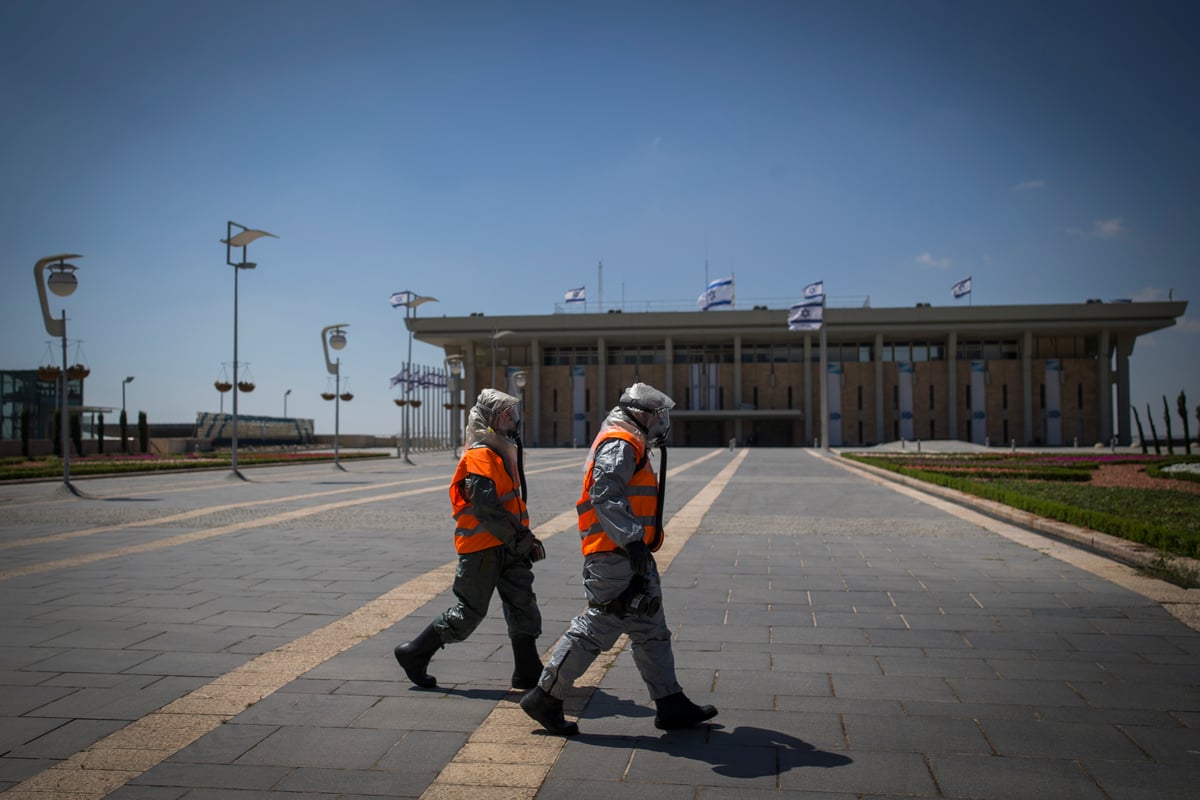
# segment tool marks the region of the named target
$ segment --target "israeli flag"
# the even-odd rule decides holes
[[[585,302],[586,298],[585,287],[578,287],[580,288],[568,290],[564,296],[564,301],[568,303],[581,302]]]
[[[803,289],[803,298],[806,300],[822,297],[825,293],[824,291],[823,280],[821,280],[810,284]]]
[[[971,289],[972,277],[967,278],[959,281],[952,286],[952,294],[955,300],[971,293]]]
[[[819,330],[823,323],[823,313],[824,307],[821,300],[808,300],[791,306],[788,317],[788,327],[790,331]]]
[[[704,293],[699,296],[697,302],[701,309],[705,311],[717,306],[731,306],[734,298],[733,276],[727,278],[715,280],[709,283]]]
[[[415,293],[406,290],[391,294],[389,301],[392,307],[408,306],[416,297]]]

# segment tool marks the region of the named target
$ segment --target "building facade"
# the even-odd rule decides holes
[[[407,322],[414,336],[464,361],[463,400],[468,404],[482,387],[495,386],[525,399],[525,441],[534,446],[586,446],[623,388],[637,380],[652,384],[674,398],[672,445],[725,446],[731,439],[742,445],[803,446],[825,443],[831,446],[864,446],[895,440],[957,439],[981,444],[1031,446],[1130,442],[1130,363],[1137,337],[1171,326],[1186,310],[1186,302],[1110,303],[1091,301],[1083,304],[890,308],[828,308],[822,333],[788,331],[785,311],[766,308],[713,312],[569,313],[535,316],[411,318]]]

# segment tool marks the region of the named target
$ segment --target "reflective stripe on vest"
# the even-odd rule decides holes
[[[505,467],[503,458],[496,452],[485,446],[471,448],[464,452],[452,480],[449,491],[452,508],[452,515],[456,524],[454,535],[455,547],[459,554],[475,552],[504,544],[489,531],[474,513],[474,506],[465,496],[460,488],[463,481],[470,473],[489,478],[494,482],[503,507],[521,526],[528,527],[529,521],[528,511],[520,496],[519,487]]]
[[[626,496],[635,519],[644,529],[644,541],[655,551],[662,544],[657,534],[656,523],[658,480],[646,456],[644,443],[640,438],[618,427],[600,430],[591,450],[594,455],[604,440],[618,438],[628,442],[633,448],[638,467],[626,488]],[[576,505],[583,555],[616,550],[618,546],[605,532],[590,499],[593,482],[594,457],[587,464],[581,495]]]

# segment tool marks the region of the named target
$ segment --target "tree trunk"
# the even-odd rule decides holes
[[[1177,399],[1177,411],[1182,421],[1184,433],[1185,452],[1189,455],[1191,454],[1191,446],[1189,420],[1187,413],[1187,401],[1185,393],[1182,389]]]
[[[1150,426],[1156,455],[1161,455],[1161,449],[1156,428],[1153,419],[1151,409],[1149,403],[1147,403],[1147,413],[1148,421]]]
[[[1143,427],[1138,413],[1136,407],[1131,405],[1131,410],[1133,413],[1138,432],[1138,435],[1141,448],[1143,454],[1148,454],[1147,444],[1145,439]]]
[[[1162,395],[1163,404],[1168,454],[1174,455],[1173,444],[1173,436],[1169,408],[1166,396]]]

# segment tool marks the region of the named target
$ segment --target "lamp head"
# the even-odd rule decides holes
[[[135,376],[128,376],[124,379],[123,383],[127,384],[128,383],[132,382],[134,380]]]
[[[329,337],[329,346],[335,350],[342,350],[346,345],[346,337],[343,331],[339,330],[334,330]]]
[[[77,287],[77,280],[74,274],[76,267],[61,261],[50,266],[51,272],[46,284],[54,294],[61,297],[65,297],[71,295]]]

